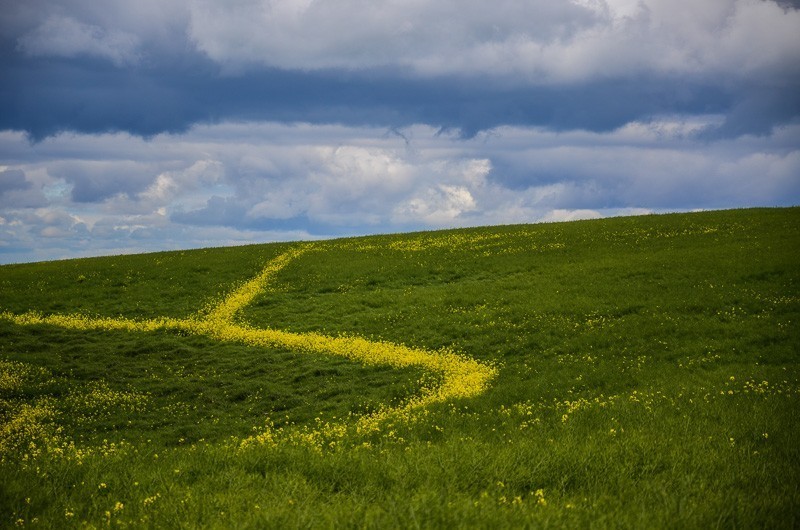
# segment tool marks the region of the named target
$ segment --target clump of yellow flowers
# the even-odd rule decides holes
[[[445,349],[434,351],[381,341],[373,341],[357,336],[330,336],[314,332],[298,333],[273,329],[255,328],[237,320],[238,313],[264,291],[274,276],[297,257],[315,248],[313,244],[305,244],[291,249],[270,261],[258,275],[235,289],[215,306],[208,308],[189,318],[181,319],[164,317],[146,320],[104,317],[92,317],[80,314],[48,315],[32,312],[20,314],[0,313],[0,317],[20,325],[50,325],[79,330],[120,330],[132,332],[151,332],[163,330],[208,336],[219,341],[236,342],[258,347],[283,347],[302,353],[310,353],[340,356],[362,364],[387,365],[397,368],[416,367],[439,375],[440,384],[436,387],[424,389],[421,393],[398,406],[384,408],[366,416],[352,417],[340,423],[327,423],[291,432],[275,432],[268,426],[265,431],[241,442],[242,447],[253,445],[272,445],[280,442],[303,443],[319,448],[333,444],[348,433],[367,434],[379,431],[386,421],[411,421],[413,413],[431,404],[455,398],[473,397],[483,392],[496,374],[496,368]],[[118,400],[126,401],[129,396],[117,396]]]

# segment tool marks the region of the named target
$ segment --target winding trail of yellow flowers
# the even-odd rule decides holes
[[[290,438],[294,441],[305,441],[318,446],[322,441],[340,438],[349,432],[364,434],[378,431],[387,419],[408,419],[414,411],[435,403],[451,399],[476,396],[486,390],[490,381],[496,374],[495,368],[472,359],[446,350],[432,351],[388,342],[372,341],[356,336],[328,336],[313,332],[297,333],[266,328],[254,328],[236,321],[237,313],[262,293],[272,278],[290,262],[315,247],[311,244],[294,248],[270,261],[258,275],[233,291],[215,307],[185,319],[164,317],[145,320],[103,317],[91,317],[79,314],[45,315],[35,312],[16,314],[1,312],[0,317],[20,325],[50,325],[79,330],[120,330],[132,332],[150,332],[165,330],[208,336],[216,340],[240,343],[259,347],[284,347],[295,351],[339,356],[364,364],[387,365],[394,367],[416,367],[439,374],[441,382],[437,388],[426,389],[400,406],[384,408],[374,413],[358,417],[355,421],[321,425],[316,429],[296,433]],[[265,431],[242,441],[242,446],[254,444],[276,444],[279,440],[277,434],[268,427]]]

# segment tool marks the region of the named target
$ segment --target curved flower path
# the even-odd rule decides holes
[[[378,431],[385,420],[409,418],[412,413],[431,404],[454,398],[471,397],[482,393],[496,374],[496,369],[473,359],[444,350],[433,351],[387,342],[377,342],[354,336],[328,336],[313,332],[299,333],[266,328],[255,328],[236,320],[237,313],[262,293],[272,278],[290,262],[315,247],[311,244],[293,248],[270,261],[259,274],[236,289],[209,311],[183,319],[165,317],[143,320],[103,317],[89,317],[81,314],[47,315],[31,312],[16,315],[8,312],[0,313],[0,317],[20,325],[33,325],[44,324],[79,330],[122,330],[132,332],[148,332],[167,330],[207,336],[220,341],[235,342],[259,347],[283,347],[302,353],[313,353],[339,356],[364,364],[388,365],[394,367],[416,367],[438,374],[442,379],[438,387],[424,390],[400,406],[384,408],[351,421],[323,425],[314,430],[291,434],[288,439],[318,445],[324,440],[341,438],[349,432],[364,434]],[[242,441],[241,446],[256,444],[274,445],[285,438],[268,427],[265,431]]]

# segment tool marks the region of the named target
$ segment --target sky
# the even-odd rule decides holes
[[[0,264],[78,257],[471,226],[554,221],[677,211],[800,204],[800,0],[171,0],[0,0]]]

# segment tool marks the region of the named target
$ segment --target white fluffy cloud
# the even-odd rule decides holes
[[[800,12],[771,0],[497,0],[341,0],[334,2],[307,0],[241,0],[222,2],[211,0],[157,0],[87,2],[83,0],[30,0],[26,2],[5,2],[0,31],[17,40],[19,48],[30,54],[69,57],[84,55],[106,58],[119,66],[147,58],[147,54],[183,54],[188,44],[231,71],[265,66],[292,69],[343,69],[400,68],[421,76],[460,75],[488,75],[526,83],[557,83],[642,74],[743,77],[770,74],[797,75],[800,68]]]
[[[501,0],[490,3],[474,0],[369,1],[316,2],[309,0],[246,0],[223,3],[199,0],[191,3],[189,32],[197,48],[219,63],[232,68],[265,65],[287,68],[343,68],[404,67],[418,74],[436,76],[444,74],[497,75],[534,82],[573,82],[594,78],[641,73],[749,75],[789,68],[797,72],[800,66],[800,12],[780,7],[777,3],[760,0],[699,1],[695,0],[575,0],[562,2]]]
[[[63,134],[31,146],[21,133],[0,132],[0,151],[17,153],[0,172],[0,260],[12,261],[92,254],[193,247],[428,228],[573,219],[677,209],[786,205],[800,201],[800,151],[796,144],[800,126],[780,128],[769,138],[747,137],[708,144],[693,135],[704,125],[699,118],[686,122],[673,116],[649,123],[634,123],[607,134],[584,132],[556,133],[534,128],[501,127],[467,140],[422,125],[389,134],[384,129],[262,123],[228,123],[197,127],[183,135],[160,135],[146,141],[126,134],[85,135]],[[117,175],[93,189],[92,176]],[[24,192],[31,202],[11,201]]]

